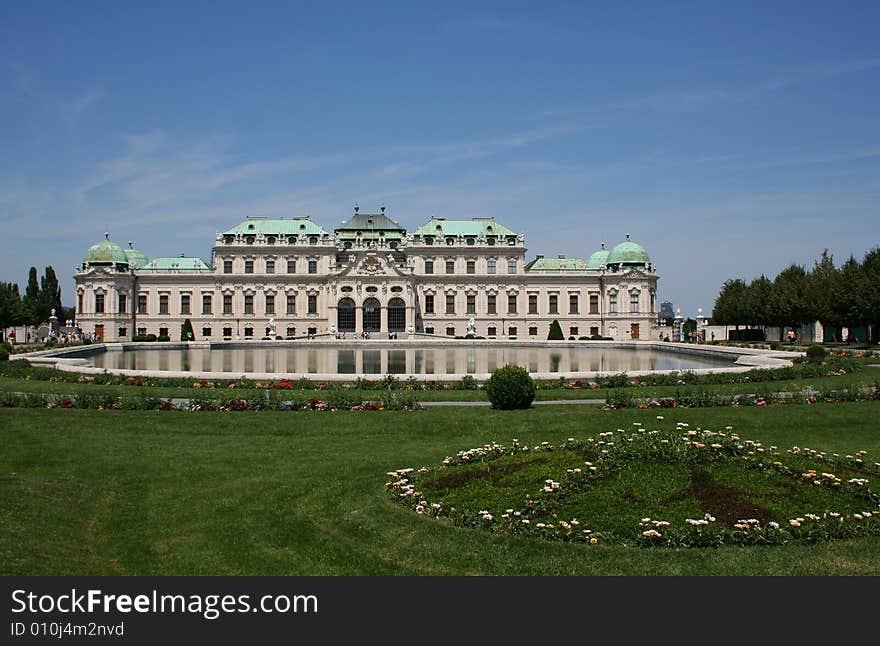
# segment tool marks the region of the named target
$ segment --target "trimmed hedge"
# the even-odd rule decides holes
[[[535,384],[527,370],[519,366],[509,364],[495,370],[486,384],[485,389],[493,408],[506,410],[517,409],[526,409],[530,407],[534,399],[536,389]]]
[[[806,355],[809,360],[814,361],[823,361],[826,355],[826,350],[822,345],[818,344],[813,344],[808,346],[806,350]]]

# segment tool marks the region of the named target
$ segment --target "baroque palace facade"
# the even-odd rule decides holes
[[[538,256],[526,263],[524,237],[489,218],[458,220],[434,218],[410,234],[382,212],[364,215],[356,206],[354,215],[330,233],[307,217],[274,220],[255,216],[216,236],[211,262],[187,256],[148,259],[142,252],[106,239],[91,247],[76,272],[77,326],[105,341],[130,341],[136,335],[154,334],[180,340],[182,323],[190,319],[196,340],[260,339],[270,335],[291,338],[324,334],[379,338],[417,333],[527,340],[547,340],[552,322],[558,320],[565,338],[599,335],[616,339],[657,339],[656,270],[644,248],[628,239],[607,251],[603,246],[587,259]]]

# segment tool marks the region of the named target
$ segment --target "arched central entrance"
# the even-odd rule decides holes
[[[374,298],[369,298],[364,301],[363,308],[363,327],[365,332],[379,332],[381,329],[381,306],[379,301]]]
[[[339,332],[356,332],[355,307],[355,302],[350,298],[342,298],[337,305],[337,327]]]
[[[400,332],[405,331],[406,321],[406,306],[403,299],[395,297],[390,300],[387,307],[388,332]]]

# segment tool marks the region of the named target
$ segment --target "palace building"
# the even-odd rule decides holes
[[[538,256],[527,262],[524,237],[490,218],[459,220],[434,218],[410,233],[383,213],[361,214],[356,206],[352,217],[329,232],[307,217],[280,219],[252,217],[216,236],[210,261],[188,256],[149,258],[129,244],[126,249],[106,238],[89,249],[75,274],[77,326],[105,341],[131,341],[134,337],[152,334],[180,341],[182,325],[188,318],[197,341],[303,337],[321,335],[380,338],[419,334],[547,341],[552,323],[558,320],[565,338],[598,337],[657,340],[656,290],[658,275],[645,249],[628,238],[610,249],[599,248],[586,259]]]

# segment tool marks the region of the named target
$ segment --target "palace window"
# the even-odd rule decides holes
[[[254,300],[253,295],[249,294],[245,294],[244,299],[244,315],[250,315],[254,314]]]
[[[275,296],[271,294],[265,294],[265,313],[268,314],[274,315],[275,311]]]
[[[291,315],[295,314],[295,294],[287,294],[286,299],[286,313]]]
[[[617,294],[612,292],[609,296],[609,313],[617,313]]]
[[[209,294],[203,294],[202,299],[202,315],[208,315],[212,314],[212,296]]]
[[[538,298],[537,294],[529,294],[528,299],[528,314],[538,314]]]
[[[496,260],[494,259],[489,259],[487,262],[487,273],[490,274],[495,274],[496,272]]]
[[[118,299],[118,313],[127,313],[127,294],[119,294]]]
[[[244,330],[244,336],[247,338],[251,338],[253,337],[253,333],[254,331],[252,327],[245,327]]]
[[[182,315],[187,315],[191,314],[191,296],[188,294],[182,294],[180,306]]]
[[[558,295],[549,295],[549,314],[558,314]]]
[[[288,274],[292,274],[296,273],[296,260],[292,259],[288,259],[287,262],[287,272]]]
[[[222,331],[223,336],[228,338],[232,336],[232,328],[230,327],[224,327]]]
[[[434,305],[434,295],[425,295],[425,314],[435,314]]]
[[[487,314],[497,314],[497,298],[495,294],[489,294],[487,297]]]
[[[164,327],[160,327],[159,330],[159,337],[168,337],[169,335],[169,329]]]
[[[538,328],[534,326],[532,326],[528,328],[528,334],[531,336],[537,336],[538,332]]]
[[[295,328],[293,327],[287,327],[286,332],[286,336],[287,338],[291,338],[295,336]]]
[[[591,294],[589,298],[590,305],[589,306],[590,310],[590,314],[598,314],[598,307],[599,299],[598,294]]]
[[[467,294],[466,303],[466,314],[476,314],[476,296],[473,294]]]
[[[317,274],[317,271],[318,261],[313,259],[308,261],[308,273],[311,274]]]
[[[95,313],[104,313],[104,294],[95,294]]]
[[[223,261],[223,273],[226,274],[231,274],[233,271],[233,263],[231,259],[227,259]]]
[[[469,274],[475,274],[475,260],[467,260],[466,267],[466,273]]]
[[[212,334],[212,329],[209,327],[203,327],[202,330],[202,336],[205,337],[210,337]]]
[[[516,337],[517,335],[517,328],[515,327],[509,327],[508,330],[508,336],[512,337]]]
[[[446,330],[446,335],[449,336],[455,336],[455,328],[453,327],[447,327]]]
[[[573,326],[569,328],[569,336],[578,336],[579,332],[579,328],[575,326]]]
[[[425,329],[425,333],[428,334],[435,334],[435,329],[432,327],[426,327]]]
[[[487,328],[487,335],[491,337],[493,337],[497,335],[497,328],[493,326],[491,326]]]
[[[169,296],[166,294],[161,294],[159,297],[159,315],[165,314],[169,314]]]
[[[317,295],[311,293],[308,297],[308,314],[317,314]]]
[[[569,314],[579,314],[579,298],[577,294],[570,294],[569,299]]]
[[[517,272],[517,262],[515,259],[511,259],[509,260],[508,261],[508,274],[516,274]]]
[[[273,260],[267,260],[266,263],[266,273],[269,274],[274,274],[275,272],[275,261]]]
[[[454,274],[455,272],[455,261],[453,260],[447,260],[446,263],[446,274]]]
[[[446,314],[455,314],[455,294],[446,294]]]
[[[593,336],[599,336],[599,328],[596,326],[594,326],[590,328],[590,335]]]
[[[127,328],[125,327],[122,327],[118,328],[118,335],[119,337],[123,337],[127,336]]]
[[[223,314],[233,314],[232,305],[232,294],[223,294]]]
[[[508,294],[508,314],[515,314],[517,311],[517,295],[513,294]]]
[[[254,264],[253,260],[246,260],[245,263],[245,274],[252,274],[254,270]]]
[[[631,292],[630,307],[630,312],[635,313],[639,313],[639,299],[640,295],[638,291]]]
[[[425,263],[425,273],[428,274],[433,274],[434,272],[434,262],[431,260],[426,260]]]
[[[137,304],[137,314],[147,314],[147,294],[139,294]]]
[[[83,312],[83,294],[81,293],[79,294],[78,295],[78,304],[77,311],[82,312]]]

